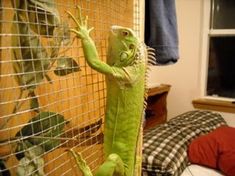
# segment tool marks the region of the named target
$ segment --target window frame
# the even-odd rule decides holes
[[[235,98],[219,97],[221,96],[216,97],[208,95],[207,94],[207,81],[208,73],[209,53],[209,45],[210,37],[221,36],[234,36],[235,38],[235,29],[214,29],[210,28],[211,8],[211,0],[204,0],[203,2],[202,15],[202,32],[201,36],[202,38],[201,43],[202,41],[201,50],[201,67],[200,74],[201,72],[200,81],[200,95],[202,98],[218,100],[226,101],[231,102],[231,101],[235,101]]]

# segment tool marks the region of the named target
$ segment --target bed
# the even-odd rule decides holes
[[[193,164],[185,168],[182,174],[180,175],[182,176],[226,176],[224,175],[220,172],[217,170],[202,166]]]
[[[198,140],[202,136],[206,136],[219,129],[228,125],[223,118],[219,113],[209,111],[193,110],[180,115],[168,121],[167,123],[159,125],[151,129],[144,133],[143,146],[142,173],[143,176],[210,176],[223,176],[223,174],[217,170],[202,166],[203,165],[192,164],[189,160],[188,153],[189,148],[193,142]],[[205,146],[208,145],[204,142]]]

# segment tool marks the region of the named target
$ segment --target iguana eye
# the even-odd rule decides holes
[[[126,37],[127,36],[129,35],[129,32],[127,31],[122,31],[122,36]]]

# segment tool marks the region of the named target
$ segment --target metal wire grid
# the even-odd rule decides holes
[[[89,68],[84,59],[80,42],[71,36],[68,46],[63,42],[59,49],[58,56],[50,58],[51,65],[45,68],[42,63],[43,57],[34,57],[33,50],[38,47],[39,55],[43,47],[48,54],[53,48],[59,47],[52,44],[53,39],[59,39],[69,37],[63,33],[63,35],[51,36],[51,28],[62,26],[62,22],[67,22],[70,27],[74,27],[74,23],[68,17],[64,10],[70,10],[73,14],[77,14],[76,5],[80,6],[83,14],[89,16],[89,25],[96,28],[91,35],[95,42],[101,59],[106,60],[107,38],[108,31],[111,25],[119,25],[132,27],[139,33],[139,1],[123,0],[118,1],[106,0],[94,0],[66,1],[66,3],[61,0],[55,1],[54,7],[58,12],[60,21],[56,27],[49,20],[51,16],[47,14],[51,11],[41,10],[42,6],[36,3],[41,1],[32,1],[35,6],[28,9],[24,8],[18,9],[7,0],[3,0],[0,7],[1,41],[0,52],[1,56],[0,61],[0,128],[0,159],[1,163],[5,168],[1,166],[0,173],[4,175],[9,170],[12,176],[19,172],[19,165],[24,171],[28,169],[28,164],[21,165],[22,161],[16,159],[17,152],[23,154],[23,159],[28,155],[32,157],[28,162],[34,166],[31,172],[25,173],[23,175],[35,175],[41,173],[45,175],[80,175],[74,162],[65,150],[73,148],[77,151],[81,152],[90,167],[94,170],[103,162],[102,143],[102,127],[99,126],[103,124],[105,103],[105,85],[104,76]],[[31,20],[22,21],[29,27],[35,25],[37,30],[32,33],[13,33],[11,27],[15,24],[20,23],[12,16],[18,12],[24,14],[28,18],[32,13],[36,19],[33,23]],[[28,37],[37,37],[41,46],[12,46],[12,38],[18,38],[23,36]],[[59,70],[60,75],[55,75],[55,70],[58,69],[58,60],[66,57],[73,59],[78,65],[73,62],[65,72]],[[51,112],[45,116],[51,126],[48,128],[43,127],[44,124],[40,121],[41,132],[36,130],[32,119],[37,117],[44,118],[42,112]],[[19,62],[22,66],[25,59],[29,62],[32,62],[33,70],[26,72],[22,71],[27,68],[21,68],[21,73],[13,69],[13,65]],[[22,51],[22,49],[29,50],[31,58],[28,58],[14,59],[13,50],[15,49]],[[32,83],[17,83],[16,78],[27,74],[32,76]],[[39,18],[43,18],[45,24],[46,32],[42,34],[36,34],[39,30],[41,24]],[[23,149],[16,151],[17,146],[30,139],[32,146],[28,147],[23,145]],[[63,126],[62,130],[60,129],[58,134],[45,135],[47,131]],[[57,144],[46,150],[45,145],[52,140],[60,140]],[[31,134],[29,135],[22,130],[26,125],[30,126]],[[40,145],[43,150],[40,154],[34,154],[37,152],[31,152]],[[40,69],[35,69],[34,61],[39,61],[41,65]],[[18,2],[25,4],[29,3],[29,0],[19,1],[13,0],[14,5]],[[43,78],[38,82],[37,74],[41,74]],[[64,121],[59,121],[59,114],[63,117]],[[43,162],[41,165],[37,163],[37,159]],[[36,139],[42,140],[38,145]],[[50,119],[56,117],[54,122]],[[77,71],[79,67],[82,71]],[[47,75],[50,79],[46,79]]]

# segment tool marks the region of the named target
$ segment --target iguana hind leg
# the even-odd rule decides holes
[[[95,176],[125,176],[125,165],[119,155],[115,154],[110,154],[104,163],[99,167],[97,172],[96,172]],[[93,176],[93,175],[89,167],[86,163],[84,159],[82,158],[81,154],[76,152],[72,149],[68,150],[70,151],[75,160],[78,167],[82,172],[84,176]]]
[[[96,174],[94,175],[97,176],[125,176],[125,165],[119,155],[118,155],[114,153],[112,154],[110,154],[106,160],[99,168]]]

